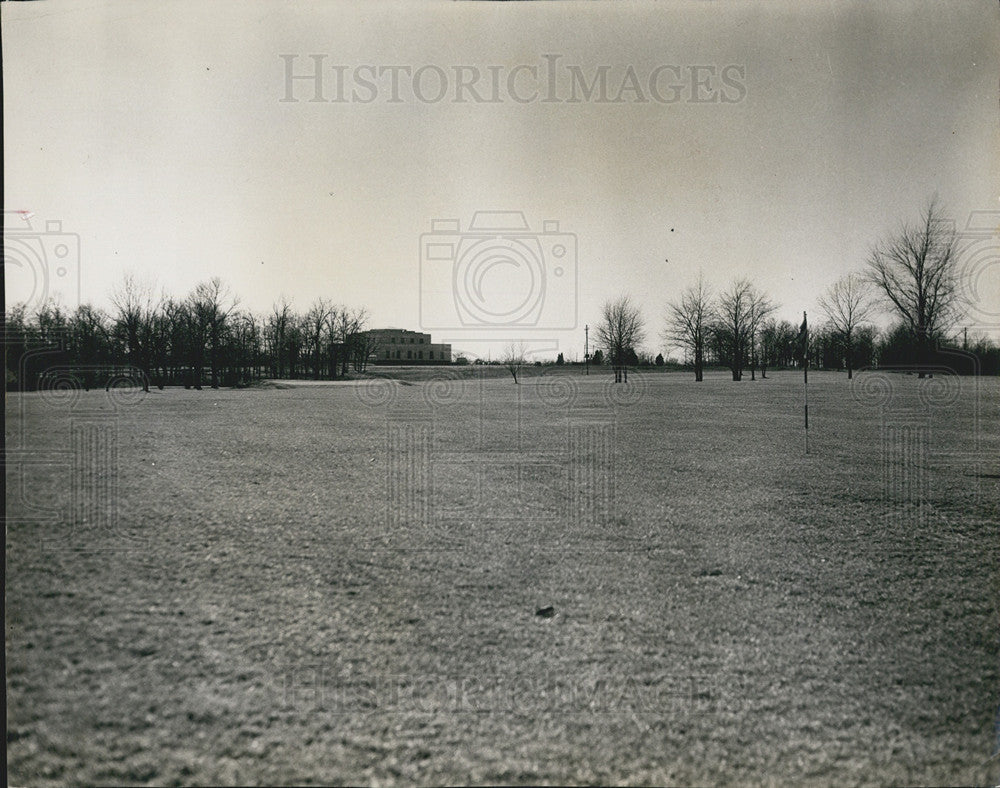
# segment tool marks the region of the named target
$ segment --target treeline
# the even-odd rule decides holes
[[[883,368],[920,370],[921,366],[963,374],[1000,375],[1000,346],[984,335],[978,334],[971,337],[956,333],[938,340],[929,354],[925,354],[909,329],[900,322],[888,330],[876,332],[875,351],[870,357],[870,365]],[[837,338],[835,334],[827,339],[834,352],[824,353],[823,345],[819,346],[819,366],[827,368],[843,368],[838,359]],[[867,329],[860,336],[865,337]]]
[[[879,367],[920,371],[947,370],[959,374],[1000,374],[1000,348],[983,334],[970,338],[963,333],[938,331],[926,339],[901,319],[884,331],[868,322],[875,309],[874,297],[858,278],[849,276],[834,284],[820,300],[821,317],[810,322],[806,331],[786,320],[778,321],[769,316],[775,308],[770,299],[746,280],[738,280],[717,296],[710,293],[701,279],[668,306],[665,342],[682,350],[684,363],[699,381],[706,366],[721,366],[730,369],[733,380],[740,380],[748,370],[752,379],[772,368],[800,367],[807,358],[813,368],[844,370],[851,376],[854,370]],[[645,359],[626,350],[641,364]]]
[[[897,324],[884,331],[867,324],[856,329],[849,344],[843,333],[827,322],[809,328],[808,343],[804,348],[799,340],[799,328],[788,321],[765,321],[757,341],[756,356],[747,348],[744,352],[742,365],[744,370],[800,367],[803,355],[808,357],[812,368],[843,371],[883,367],[917,369],[922,363],[934,368],[951,370],[958,374],[1000,375],[1000,348],[986,336],[979,335],[968,338],[958,335],[944,338],[928,355],[922,355],[918,344],[903,324]],[[732,368],[731,352],[727,342],[710,329],[703,362],[704,366]],[[640,352],[636,358],[637,365],[648,366],[661,363],[662,355],[655,360]],[[682,359],[686,367],[693,368],[692,358]]]
[[[668,304],[666,312],[666,328],[663,338],[666,343],[684,350],[686,362],[693,368],[696,380],[702,380],[705,367],[716,365],[728,367],[734,381],[740,381],[747,370],[754,379],[758,371],[764,376],[768,367],[785,367],[802,360],[807,352],[805,332],[786,321],[775,321],[772,316],[778,305],[747,279],[736,280],[727,289],[716,295],[710,291],[700,276],[697,282],[683,291],[680,297]]]
[[[110,312],[85,304],[69,312],[49,301],[31,311],[22,303],[5,312],[6,390],[31,390],[52,385],[52,378],[69,376],[84,388],[107,386],[123,378],[147,388],[180,385],[189,388],[240,386],[264,377],[330,379],[347,374],[350,370],[363,371],[373,351],[367,330],[367,310],[338,306],[321,297],[304,312],[296,312],[286,300],[274,305],[269,314],[257,315],[239,307],[239,301],[217,277],[200,284],[184,299],[153,296],[152,290],[128,276],[112,295]]]
[[[967,312],[977,307],[968,296],[977,290],[968,280],[972,274],[962,263],[963,251],[951,222],[935,197],[931,198],[916,222],[907,223],[872,246],[863,269],[840,278],[817,299],[822,319],[807,327],[805,319],[798,330],[790,323],[771,320],[775,305],[747,279],[737,280],[719,294],[712,293],[701,278],[667,306],[665,343],[683,350],[699,381],[706,363],[725,364],[737,382],[748,367],[753,378],[757,369],[805,362],[821,368],[846,369],[849,379],[854,369],[875,367],[908,368],[923,376],[937,372],[998,375],[998,348],[985,336],[974,337],[971,345],[964,329],[959,339],[958,327]],[[881,333],[871,322],[878,311],[891,316],[892,329]]]

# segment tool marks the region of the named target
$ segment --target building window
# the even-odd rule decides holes
[[[412,359],[412,351],[407,351],[407,359]]]
[[[418,358],[422,360],[423,358],[423,351],[419,351],[418,354]]]
[[[434,353],[433,351],[429,351],[429,359],[432,360],[434,359]]]
[[[396,354],[395,356],[397,360],[401,358],[400,354],[401,352],[402,351],[396,350]]]

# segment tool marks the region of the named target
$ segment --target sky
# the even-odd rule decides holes
[[[512,340],[541,355],[582,356],[585,324],[594,328],[605,300],[627,293],[643,311],[649,351],[663,350],[664,307],[701,274],[717,290],[748,276],[779,305],[779,319],[820,321],[817,297],[839,277],[862,268],[873,244],[919,214],[935,193],[964,233],[971,214],[979,231],[966,233],[979,299],[963,326],[994,333],[1000,325],[1000,155],[998,127],[1000,8],[991,1],[948,4],[922,2],[428,3],[92,0],[39,0],[2,3],[6,304],[52,296],[71,307],[83,301],[110,308],[110,294],[128,273],[158,292],[182,298],[203,280],[218,275],[247,309],[264,314],[283,296],[304,312],[317,297],[369,310],[372,326],[422,330],[472,355],[494,356]]]

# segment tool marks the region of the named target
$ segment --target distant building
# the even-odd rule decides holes
[[[378,364],[392,364],[451,363],[451,344],[432,343],[430,334],[394,328],[371,329],[364,333],[372,350],[371,359]]]

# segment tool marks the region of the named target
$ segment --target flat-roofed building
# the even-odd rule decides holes
[[[381,328],[364,332],[369,341],[369,346],[373,349],[371,360],[379,364],[392,364],[451,363],[451,344],[433,343],[430,334],[395,328]]]

